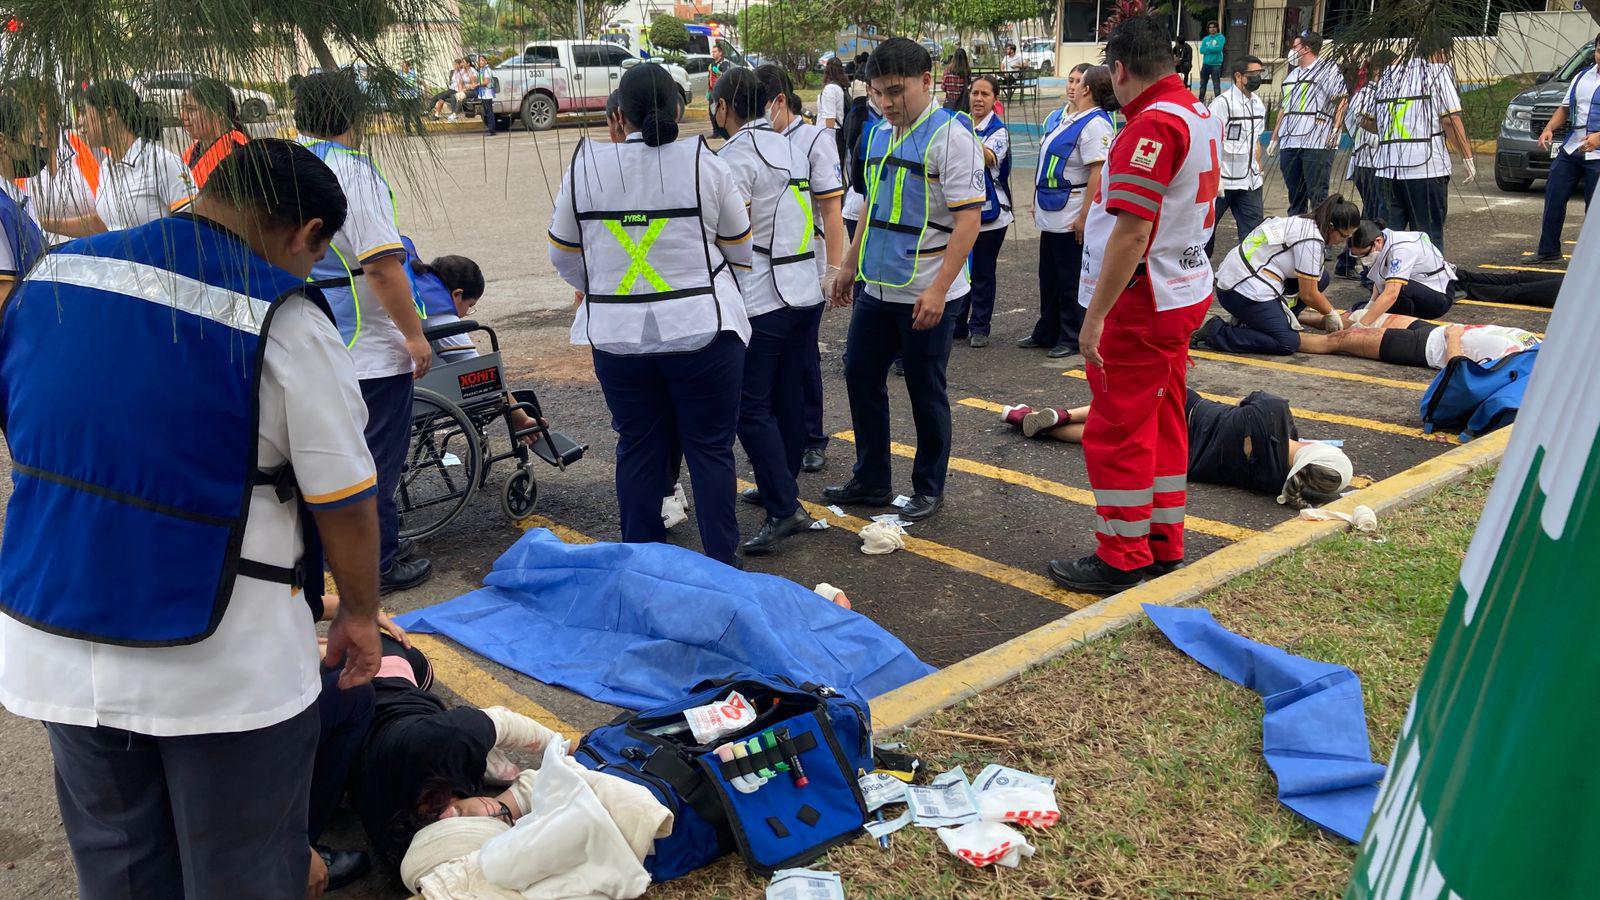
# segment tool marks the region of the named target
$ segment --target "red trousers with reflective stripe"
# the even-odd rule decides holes
[[[1093,398],[1082,442],[1090,484],[1096,496],[1098,557],[1115,568],[1130,571],[1160,561],[1182,560],[1188,445],[1185,406],[1189,338],[1205,317],[1209,301],[1176,310],[1156,312],[1148,279],[1141,275],[1126,289],[1108,315],[1099,350],[1105,365],[1086,368]]]

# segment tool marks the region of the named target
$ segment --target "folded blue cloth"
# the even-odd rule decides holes
[[[544,529],[532,529],[496,560],[483,589],[396,618],[409,631],[444,634],[471,650],[540,681],[558,685],[601,702],[632,709],[656,706],[685,696],[702,680],[754,673],[828,685],[859,703],[934,671],[892,635],[863,615],[840,607],[785,578],[737,570],[692,551],[663,544],[596,543],[568,545]]]
[[[1263,753],[1277,779],[1279,801],[1308,820],[1351,841],[1359,843],[1374,805],[1385,767],[1372,761],[1359,678],[1346,666],[1306,659],[1272,646],[1251,641],[1221,627],[1206,609],[1143,605],[1144,611],[1174,646],[1220,676],[1257,692],[1264,699]]]

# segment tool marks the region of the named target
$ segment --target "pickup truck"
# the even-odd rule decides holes
[[[689,77],[682,67],[664,61],[637,57],[615,44],[601,41],[550,40],[528,43],[520,56],[509,57],[494,69],[498,84],[494,104],[497,115],[520,119],[528,131],[543,131],[553,127],[559,114],[593,114],[603,111],[608,96],[617,87],[623,71],[636,65],[664,65],[680,88],[686,106],[691,96]]]

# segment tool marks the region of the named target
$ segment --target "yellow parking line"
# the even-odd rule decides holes
[[[1429,383],[1395,379],[1305,365],[1292,364],[1222,353],[1192,349],[1188,352],[1191,357],[1306,375],[1337,379],[1418,391],[1425,391]]]
[[[909,531],[904,538],[907,552],[1013,587],[1076,610],[1097,603],[1099,598],[1062,589],[1048,578],[954,548],[913,536]],[[802,505],[812,517],[828,519],[830,526],[857,533],[872,522],[848,515],[838,516],[825,506],[802,500]],[[741,489],[753,487],[751,483],[741,480],[738,485]]]
[[[1546,267],[1488,264],[1479,264],[1478,268],[1491,270],[1537,272],[1556,274],[1565,274],[1566,270],[1562,269]]]
[[[1552,312],[1550,308],[1469,299],[1456,300],[1456,304],[1463,304],[1477,306],[1498,308],[1512,310],[1537,312],[1547,314]]]
[[[513,524],[524,530],[537,527],[542,527],[552,532],[564,542],[571,544],[581,544],[596,543],[594,539],[575,530],[538,515],[531,515],[518,520]]]
[[[949,460],[949,467],[953,470],[975,475],[1025,488],[1074,503],[1094,507],[1096,503],[1092,492],[1036,476],[968,459],[952,456]],[[1190,515],[1185,518],[1185,528],[1201,533],[1236,541],[1255,535],[1256,530]],[[914,458],[916,448],[898,443],[890,443],[890,451],[896,455],[907,458]],[[844,431],[832,435],[836,439],[854,443],[853,431]]]
[[[1426,440],[1434,439],[1418,428],[1358,417],[1291,407],[1291,412],[1295,418],[1329,423]],[[1240,398],[1197,391],[1203,398],[1236,406],[1240,402]],[[1086,375],[1083,370],[1068,370],[1064,375],[1086,381]]]
[[[1536,255],[1536,251],[1523,251],[1521,255],[1524,257],[1532,257]],[[1569,261],[1573,258],[1571,254],[1562,253],[1562,258]]]
[[[570,738],[577,739],[584,732],[494,677],[459,652],[451,645],[431,635],[411,634],[412,643],[424,652],[432,665],[437,680],[470,704],[481,708],[500,706],[525,715]]]

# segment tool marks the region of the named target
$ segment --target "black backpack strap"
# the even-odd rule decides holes
[[[680,798],[720,832],[729,832],[730,825],[719,794],[704,773],[690,765],[683,757],[669,748],[657,746],[641,766],[641,770],[660,779],[674,789]]]
[[[298,493],[298,486],[292,466],[287,463],[269,471],[257,469],[252,476],[252,486],[272,486],[280,503],[287,503],[295,499]]]

